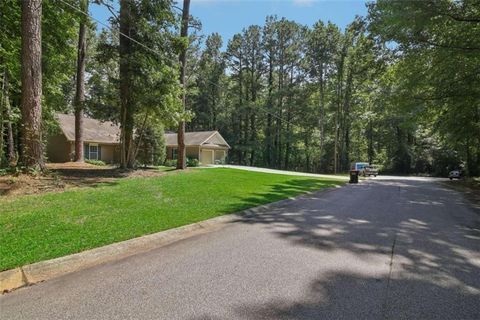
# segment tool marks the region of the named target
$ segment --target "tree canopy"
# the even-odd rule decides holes
[[[132,168],[140,161],[163,162],[162,129],[177,131],[179,123],[186,120],[186,130],[219,130],[232,147],[227,160],[232,163],[313,172],[339,172],[348,170],[352,161],[365,161],[380,165],[385,172],[445,175],[450,169],[463,168],[470,175],[480,175],[480,7],[477,1],[395,1],[379,0],[368,4],[368,16],[356,18],[345,28],[320,20],[310,26],[274,16],[267,16],[263,25],[246,26],[230,39],[223,39],[218,32],[202,37],[199,20],[189,17],[191,32],[180,34],[182,13],[171,0],[121,1],[118,13],[110,0],[94,1],[112,10],[109,28],[98,32],[94,21],[80,12],[85,0],[43,0],[42,20],[42,125],[44,144],[49,132],[55,131],[54,113],[71,112],[75,109],[77,47],[81,24],[86,23],[86,55],[83,111],[89,116],[118,123],[122,129],[122,164]],[[24,123],[20,115],[21,79],[21,4],[17,1],[5,0],[0,3],[0,75],[1,81],[0,118],[0,161],[3,166],[15,164],[25,145],[19,137]],[[178,58],[183,49],[186,63],[181,63]]]

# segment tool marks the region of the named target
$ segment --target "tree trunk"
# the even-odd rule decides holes
[[[43,171],[45,167],[43,156],[42,133],[42,111],[41,107],[42,87],[42,74],[41,57],[42,53],[41,42],[41,30],[42,0],[32,0],[28,1],[22,1],[22,11],[21,15],[22,23],[22,48],[21,83],[22,87],[21,94],[22,128],[22,161],[27,169],[39,169]]]
[[[372,120],[369,121],[368,130],[368,161],[371,165],[373,162],[373,157],[374,153],[373,144],[373,127]]]
[[[7,72],[6,67],[3,74],[2,85],[0,104],[0,168],[2,167],[4,158],[4,125],[5,121],[4,120],[6,116],[6,108],[5,108],[7,97]],[[0,59],[0,65],[2,61]]]
[[[284,71],[284,46],[282,41],[280,45],[279,69],[278,92],[279,90],[278,105],[277,133],[276,155],[275,158],[276,168],[282,169],[282,158],[283,153],[282,146],[282,123],[281,118],[282,120],[283,113],[284,77],[285,76]]]
[[[180,121],[177,137],[178,143],[178,151],[177,168],[182,170],[186,168],[186,151],[184,139],[185,129],[185,121]],[[186,85],[185,80],[186,64],[186,60],[187,46],[180,51],[179,60],[181,65],[180,76],[180,83],[182,87],[182,100],[183,108],[185,111],[186,101]],[[188,38],[189,9],[190,5],[190,0],[184,0],[183,3],[182,21],[180,34],[182,38]]]
[[[244,127],[243,134],[243,147],[242,156],[243,162],[240,164],[245,165],[249,164],[248,163],[247,160],[247,149],[249,148],[248,133],[249,126],[248,115],[248,111],[247,111],[245,116],[243,119],[243,129]],[[246,101],[248,101],[247,98]]]
[[[341,159],[342,159],[341,170],[348,170],[349,166],[350,156],[350,127],[351,129],[350,120],[350,111],[351,99],[353,91],[353,72],[349,66],[348,71],[345,90],[344,94],[343,117],[344,138]]]
[[[252,114],[250,120],[250,130],[251,134],[250,138],[251,146],[250,165],[253,166],[255,162],[256,141],[256,118],[254,113],[252,110]]]
[[[305,139],[304,141],[305,145],[306,165],[306,172],[314,172],[315,168],[312,163],[311,150],[310,143],[312,140],[312,139],[311,135],[307,132],[305,132]]]
[[[273,160],[272,151],[273,151],[272,144],[272,137],[273,133],[272,128],[272,122],[273,102],[273,54],[271,51],[269,54],[269,65],[268,88],[268,108],[269,112],[267,115],[266,141],[267,142],[266,155],[266,163],[268,167],[272,167],[272,158]]]
[[[85,99],[85,76],[86,54],[86,23],[82,16],[79,28],[79,34],[77,54],[77,64],[76,85],[75,108],[75,162],[84,162],[83,122],[83,115]],[[83,12],[88,13],[88,0],[80,0],[80,7]]]
[[[133,116],[134,110],[134,105],[132,88],[133,84],[132,65],[132,41],[124,36],[119,35],[120,74],[120,92],[121,114],[120,118],[121,126],[121,149],[120,164],[121,168],[133,168],[134,164],[134,153],[132,148],[133,142],[133,134],[134,120]],[[120,32],[130,37],[134,36],[132,20],[132,5],[131,0],[120,0]]]
[[[2,153],[3,151],[3,144],[4,140],[3,136],[4,130],[4,123],[6,124],[7,132],[7,152],[6,157],[7,161],[10,166],[16,165],[13,130],[11,120],[11,113],[9,93],[9,75],[6,69],[4,73],[3,92],[3,99],[2,104],[3,108],[2,115],[3,120],[0,126],[1,130],[0,147]]]
[[[292,64],[290,71],[289,91],[288,93],[287,108],[286,113],[287,111],[286,139],[286,146],[285,151],[284,166],[286,170],[288,170],[290,165],[291,142],[292,141],[291,134],[291,130],[292,112],[291,108],[293,100],[293,95],[292,91],[294,78],[293,71],[294,73],[294,67]]]
[[[218,130],[217,123],[217,106],[216,108],[217,102],[215,98],[215,93],[213,93],[212,95],[212,99],[211,118],[211,123],[210,127],[214,130]]]
[[[241,113],[243,112],[243,59],[243,55],[242,53],[239,57],[239,73],[238,77],[239,85],[239,113],[240,113],[238,118],[239,124],[239,129],[238,133],[239,137],[239,141],[240,149],[238,150],[239,158],[239,164],[244,164],[244,150],[246,142],[243,135],[244,131],[243,121]]]
[[[470,141],[470,137],[467,137],[466,142],[465,148],[466,156],[466,169],[467,167],[466,174],[468,176],[472,176],[473,172],[474,172],[473,161],[471,152]]]
[[[287,170],[289,169],[289,162],[291,149],[291,145],[290,128],[291,114],[290,109],[288,109],[287,114],[286,134],[287,138],[286,139],[285,153],[284,162],[284,169]]]
[[[344,68],[345,50],[345,46],[342,50],[337,72],[338,72],[337,79],[336,101],[337,103],[335,115],[335,131],[334,154],[334,174],[336,174],[338,170],[338,161],[339,157],[338,155],[339,147],[340,121],[341,105],[343,93],[343,78]]]
[[[11,116],[10,105],[8,95],[7,97],[6,104],[7,126],[7,160],[10,166],[15,166],[17,158],[15,152],[14,134],[12,126]]]
[[[476,166],[474,174],[476,176],[480,175],[480,106],[478,106],[475,113],[475,121],[477,129],[478,134],[476,136],[476,142],[475,142],[477,147],[476,150],[477,150],[476,155]]]
[[[135,158],[136,158],[140,149],[140,147],[143,141],[142,141],[144,134],[148,118],[148,112],[146,112],[145,115],[142,125],[139,131],[141,133],[139,133],[137,141],[136,141],[134,154]],[[146,166],[146,163],[145,164]]]
[[[255,47],[252,51],[252,55],[251,57],[252,61],[251,66],[251,92],[250,96],[252,104],[250,111],[250,139],[249,137],[250,143],[250,166],[254,165],[256,153],[256,142],[257,138],[256,131],[256,117],[254,108],[257,100],[257,82],[255,69],[257,65],[255,57]]]
[[[320,75],[320,99],[319,103],[320,107],[319,113],[320,117],[319,122],[320,143],[319,158],[319,165],[321,169],[323,166],[324,140],[325,140],[324,136],[325,116],[325,102],[324,81],[324,70],[323,63],[321,64]]]
[[[338,110],[339,108],[337,104],[337,110],[335,114],[335,133],[334,152],[334,174],[338,173],[337,172],[338,156],[338,146],[339,132],[338,117],[339,117],[338,113],[340,112]]]

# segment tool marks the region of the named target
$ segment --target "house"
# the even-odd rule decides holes
[[[185,133],[186,157],[198,159],[200,163],[206,165],[224,161],[230,148],[228,144],[218,131],[201,131],[197,132],[189,132]],[[178,142],[177,144],[177,133],[166,133],[165,136],[167,151],[167,160],[177,159]]]
[[[119,126],[109,121],[101,121],[94,119],[84,117],[83,122],[84,158],[94,160],[101,160],[107,163],[118,163],[120,152],[120,130]],[[47,145],[47,157],[50,162],[68,162],[74,160],[75,146],[75,119],[74,115],[58,114],[56,116],[60,130],[58,134],[52,135],[48,138]]]
[[[118,163],[120,156],[120,130],[119,126],[109,121],[101,121],[84,117],[83,122],[84,154],[84,159],[97,160],[101,160],[107,163]],[[201,164],[212,164],[219,161],[223,163],[230,147],[218,131],[204,131],[200,132],[191,132],[185,133],[186,157],[198,159]],[[47,157],[50,162],[66,162],[73,161],[75,149],[75,119],[74,115],[58,114],[56,116],[60,130],[58,134],[52,135],[48,138],[47,145]],[[165,136],[167,151],[167,159],[176,159],[178,146],[176,133],[167,133]]]

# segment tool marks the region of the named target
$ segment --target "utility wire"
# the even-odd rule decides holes
[[[58,0],[72,9],[105,27],[110,31],[114,31],[112,27],[93,17],[86,12],[63,0]],[[159,51],[155,50],[124,33],[118,30],[118,33],[122,36],[128,39],[142,47],[147,50],[163,58],[163,55]],[[256,106],[256,107],[279,120],[280,120],[293,126],[300,126],[289,121],[281,117],[274,113],[272,113],[267,109],[260,106]],[[219,88],[222,88],[217,84],[209,80],[205,80],[209,83]]]
[[[105,27],[111,31],[115,31],[110,26],[95,18],[91,16],[87,13],[67,2],[63,0],[57,0],[63,3],[72,9],[84,15],[94,21]],[[138,41],[126,34],[118,30],[119,34],[146,49],[158,55],[163,58],[160,52],[157,51]]]

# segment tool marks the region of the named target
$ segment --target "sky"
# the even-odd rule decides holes
[[[235,34],[241,32],[243,28],[256,24],[262,26],[267,15],[276,15],[280,18],[284,17],[302,24],[312,26],[317,20],[330,21],[343,28],[351,22],[356,15],[366,16],[367,12],[365,4],[366,0],[191,0],[190,14],[200,20],[202,24],[202,29],[201,33],[206,35],[216,32],[222,36],[225,46],[227,41]],[[107,9],[94,4],[90,6],[90,14],[96,19],[105,23],[110,15]],[[176,5],[182,7],[183,1]]]

